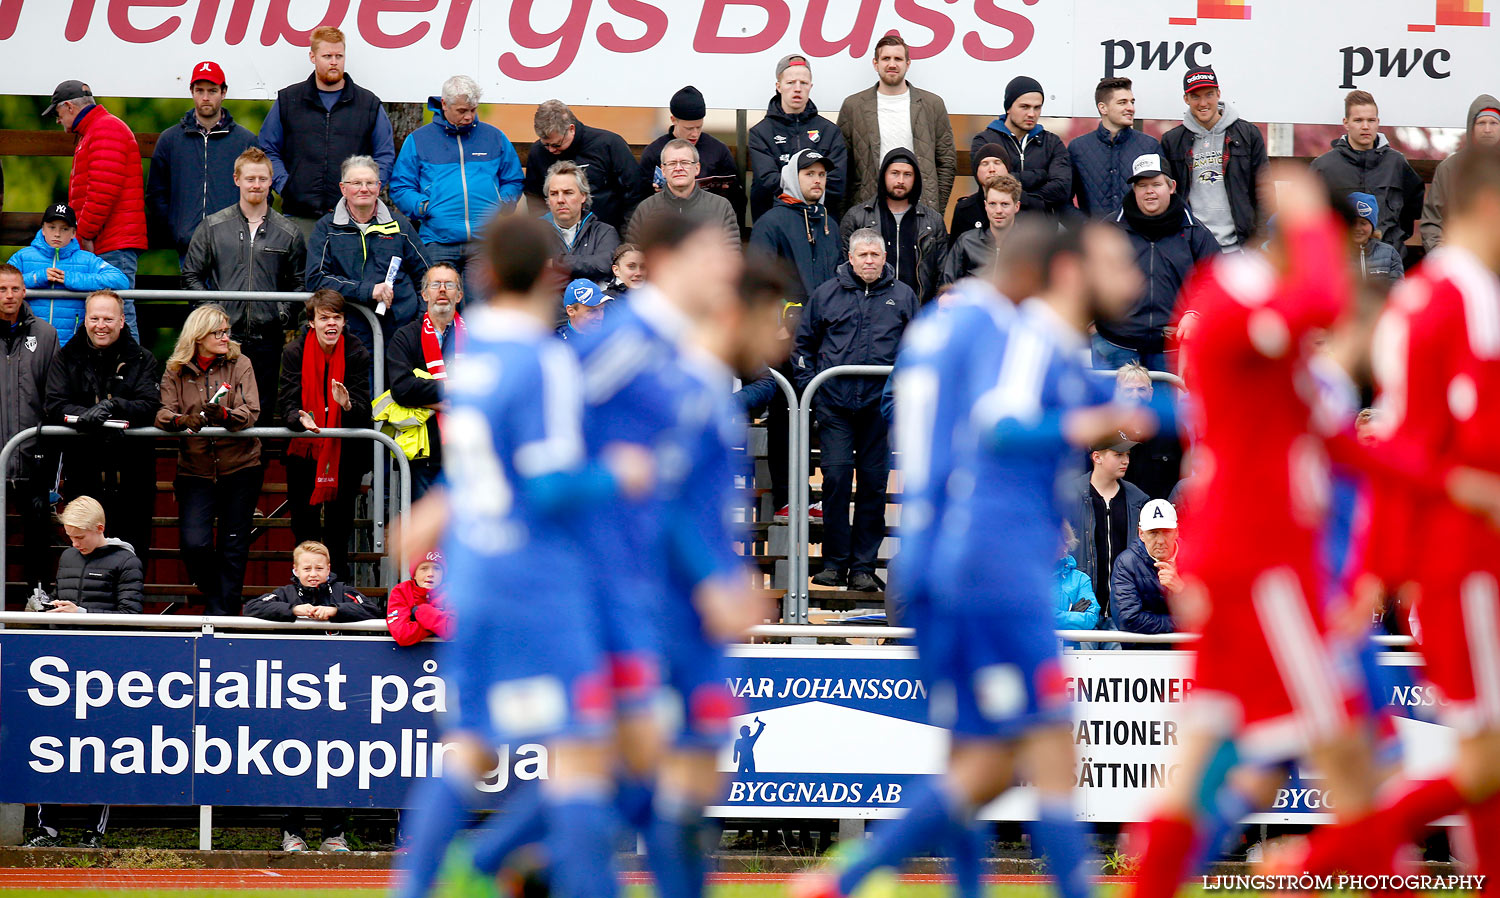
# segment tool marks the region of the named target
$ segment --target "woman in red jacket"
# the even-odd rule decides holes
[[[452,633],[452,616],[444,606],[439,588],[443,578],[444,560],[441,552],[431,551],[413,564],[410,580],[398,584],[389,594],[387,620],[389,632],[399,645],[411,646],[433,635],[446,639]]]

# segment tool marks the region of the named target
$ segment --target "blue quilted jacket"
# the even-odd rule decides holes
[[[65,277],[63,289],[84,292],[102,289],[125,290],[130,284],[124,273],[95,254],[82,249],[76,238],[56,251],[47,243],[39,229],[29,246],[22,248],[9,259],[9,263],[22,271],[24,283],[28,290],[27,298],[35,317],[52,325],[57,331],[60,345],[64,345],[80,325],[84,314],[84,300],[80,298],[48,298],[46,291],[50,286],[45,273],[50,266],[62,269]]]
[[[1161,152],[1158,139],[1133,128],[1123,129],[1113,138],[1101,123],[1094,131],[1074,139],[1068,146],[1072,164],[1074,194],[1079,210],[1092,217],[1101,218],[1120,210],[1127,187],[1126,183],[1134,160],[1141,155]]]
[[[403,143],[391,176],[390,195],[396,207],[418,227],[422,243],[463,243],[480,237],[487,222],[500,207],[511,208],[521,197],[523,177],[521,165],[510,139],[499,129],[477,120],[462,128],[452,125],[442,114],[440,97],[431,97],[427,107],[435,112],[432,122],[414,131]]]

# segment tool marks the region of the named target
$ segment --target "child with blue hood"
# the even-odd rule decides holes
[[[1377,199],[1374,195],[1362,192],[1351,192],[1346,198],[1357,216],[1351,228],[1350,236],[1356,250],[1358,267],[1363,278],[1374,283],[1393,283],[1404,279],[1404,267],[1398,251],[1391,245],[1382,241],[1377,227],[1380,211]]]
[[[9,259],[9,263],[21,270],[27,291],[57,289],[87,293],[101,289],[124,290],[130,287],[129,279],[124,273],[95,254],[82,249],[76,238],[77,222],[75,211],[63,202],[48,207],[43,215],[41,228],[28,246],[21,249]],[[50,298],[44,293],[29,293],[27,299],[34,315],[56,328],[60,346],[65,345],[83,322],[85,298]]]

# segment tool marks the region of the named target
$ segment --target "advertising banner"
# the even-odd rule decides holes
[[[911,82],[943,95],[950,113],[997,115],[1006,81],[1023,72],[1039,79],[1047,92],[1047,114],[1093,117],[1093,86],[1107,74],[1134,78],[1142,118],[1176,118],[1182,114],[1181,77],[1191,65],[1213,65],[1239,116],[1261,122],[1331,123],[1340,120],[1342,94],[1355,86],[1375,93],[1386,125],[1463,127],[1464,111],[1474,95],[1500,79],[1500,57],[1486,0],[1137,0],[639,0],[107,0],[0,0],[0,74],[8,92],[45,95],[63,78],[84,79],[98,96],[187,96],[189,72],[207,58],[224,66],[233,98],[266,98],[310,73],[306,49],[310,32],[321,24],[341,27],[347,35],[348,72],[387,101],[424,102],[449,74],[470,74],[484,86],[488,102],[533,104],[553,97],[578,105],[664,107],[672,93],[690,81],[704,93],[710,107],[761,109],[772,94],[775,60],[797,52],[812,60],[815,101],[831,119],[844,96],[875,83],[870,57],[878,36],[895,30],[912,46]]]

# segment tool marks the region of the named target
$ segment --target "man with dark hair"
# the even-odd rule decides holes
[[[689,85],[676,92],[669,102],[669,129],[642,150],[640,168],[645,182],[659,190],[665,190],[666,172],[660,169],[662,151],[671,140],[682,139],[692,144],[699,154],[699,167],[696,177],[698,187],[725,198],[734,210],[738,226],[744,226],[747,203],[743,176],[730,149],[720,140],[707,132],[704,126],[707,113],[706,101],[698,88]]]
[[[1380,217],[1375,229],[1378,239],[1400,249],[1411,234],[1415,233],[1415,222],[1420,216],[1425,188],[1424,182],[1401,153],[1392,147],[1379,129],[1378,107],[1372,95],[1362,90],[1352,90],[1345,96],[1343,125],[1346,133],[1332,141],[1331,149],[1313,161],[1311,168],[1322,177],[1337,197],[1344,198],[1355,192],[1371,194],[1377,199]]]
[[[230,113],[222,108],[227,94],[227,81],[220,65],[207,60],[194,66],[188,79],[194,106],[178,123],[162,132],[153,150],[146,191],[148,211],[155,224],[170,233],[180,258],[184,256],[198,224],[211,214],[237,201],[233,172],[239,154],[256,143],[256,134],[235,123]]]
[[[592,214],[616,230],[622,229],[639,202],[649,194],[650,187],[628,145],[617,133],[581,124],[567,105],[554,98],[539,105],[534,116],[534,128],[538,139],[531,145],[527,157],[523,189],[533,210],[547,210],[548,204],[544,179],[552,165],[560,161],[572,162],[587,173],[593,201]]]
[[[879,79],[875,85],[847,97],[840,108],[837,125],[849,147],[849,201],[858,203],[878,197],[889,154],[897,149],[907,149],[929,191],[930,205],[945,212],[957,169],[957,158],[950,118],[940,95],[911,86],[906,78],[911,62],[909,46],[900,35],[886,34],[875,43],[873,64]]]
[[[656,215],[684,215],[721,223],[727,243],[738,249],[741,241],[739,227],[734,210],[727,199],[699,187],[698,175],[701,170],[700,154],[695,145],[686,139],[673,139],[663,148],[660,159],[660,169],[665,176],[665,188],[642,202],[632,215],[626,233],[627,242],[637,242],[644,223]]]
[[[21,431],[43,423],[48,369],[59,348],[55,328],[34,316],[25,300],[26,291],[20,270],[8,264],[0,265],[0,445]],[[28,588],[43,584],[52,573],[50,545],[51,529],[48,496],[53,478],[39,440],[29,440],[12,456],[8,469],[0,473],[5,479],[6,508],[19,510],[22,522],[24,551],[22,555],[23,573]]]
[[[1225,251],[1242,248],[1261,222],[1260,174],[1268,162],[1264,139],[1255,125],[1240,119],[1232,106],[1221,100],[1219,84],[1212,67],[1192,68],[1184,77],[1184,98],[1187,108],[1182,124],[1168,131],[1160,140],[1167,173],[1178,186],[1184,202],[1188,203]]]
[[[1020,182],[1024,193],[1021,205],[1022,212],[1042,212],[1056,216],[1069,203],[1073,194],[1071,162],[1067,148],[1058,136],[1044,129],[1039,122],[1046,97],[1040,83],[1033,78],[1022,75],[1011,79],[1004,92],[1004,113],[973,138],[970,153],[976,156],[985,144],[998,144],[1006,150],[1008,172]]]
[[[781,194],[772,208],[758,216],[750,240],[750,245],[792,263],[799,277],[795,291],[786,298],[798,302],[834,276],[842,258],[838,230],[829,223],[831,215],[824,203],[831,162],[814,150],[799,150],[783,165],[781,176]]]
[[[769,100],[766,116],[748,131],[748,150],[752,173],[750,200],[752,212],[757,221],[772,208],[784,187],[781,176],[784,166],[801,150],[813,151],[826,159],[827,177],[824,205],[837,214],[847,189],[847,145],[842,133],[834,123],[818,114],[818,107],[811,101],[812,77],[808,58],[795,53],[779,60],[775,68],[775,95]]]
[[[874,198],[851,208],[844,216],[839,230],[845,243],[855,231],[866,228],[880,232],[885,240],[886,254],[900,281],[910,287],[924,304],[935,295],[939,279],[941,261],[946,251],[947,235],[940,212],[920,202],[924,188],[924,179],[917,155],[904,147],[897,147],[886,154],[880,169],[879,186]]]
[[[273,165],[273,187],[282,198],[282,212],[296,222],[307,238],[320,217],[330,213],[341,198],[342,162],[354,155],[373,157],[380,183],[389,183],[396,156],[392,125],[377,95],[355,83],[345,70],[345,35],[337,27],[323,26],[311,32],[309,54],[314,70],[306,80],[280,90],[262,125],[258,141]]]
[[[940,277],[940,284],[950,284],[963,278],[979,274],[995,265],[999,254],[1006,240],[1013,231],[1023,195],[1020,182],[1011,175],[994,176],[983,188],[987,228],[967,230],[957,236],[944,261]]]
[[[1131,164],[1141,155],[1160,152],[1160,144],[1154,137],[1134,128],[1135,104],[1131,79],[1120,77],[1102,78],[1095,90],[1095,99],[1101,122],[1094,131],[1074,139],[1068,147],[1073,173],[1073,190],[1078,210],[1091,217],[1101,218],[1117,212],[1122,206]]]

